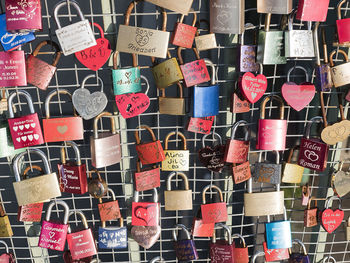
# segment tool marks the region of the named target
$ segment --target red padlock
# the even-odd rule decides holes
[[[213,223],[226,222],[228,216],[227,215],[227,209],[226,204],[223,200],[223,195],[221,189],[215,185],[208,185],[203,189],[202,194],[202,200],[201,211],[202,215],[203,223]],[[209,189],[212,189],[217,191],[220,197],[220,202],[214,203],[206,204],[206,199],[205,195]]]
[[[14,51],[0,52],[0,61],[2,62],[0,65],[0,87],[26,86],[27,86],[26,70],[25,65],[25,58],[23,49],[22,50]]]
[[[349,46],[350,44],[350,18],[346,18],[342,19],[341,11],[341,7],[347,2],[347,0],[343,0],[341,1],[340,1],[337,7],[338,19],[339,20],[336,20],[337,29],[338,37],[338,41],[340,45]]]
[[[214,231],[212,239],[212,241],[210,244],[210,257],[211,263],[235,263],[234,254],[234,246],[232,240],[231,232],[228,226],[224,224],[220,223],[215,226],[223,227],[222,228],[227,232],[228,238],[228,240],[216,240],[215,231]]]
[[[246,245],[246,244],[245,240],[243,236],[239,234],[234,234],[233,233],[232,238],[238,237],[240,239],[240,243],[238,245],[235,243],[233,243],[233,248],[234,262],[237,263],[249,263],[249,255],[248,248]]]
[[[284,259],[289,259],[289,252],[288,248],[276,249],[268,249],[267,247],[267,243],[265,242],[263,242],[263,246],[265,255],[265,260],[268,262],[286,260]]]
[[[141,167],[140,160],[137,160],[137,170],[134,175],[135,187],[136,191],[143,191],[150,190],[154,188],[160,187],[160,167],[158,166],[153,165],[153,167],[152,168],[148,168],[141,170]]]
[[[112,197],[112,201],[111,201],[104,203],[102,202],[102,198],[99,198],[99,202],[98,207],[101,221],[109,221],[121,218],[121,215],[118,200],[116,200],[116,197],[114,191],[110,188],[106,191],[110,193]]]
[[[0,240],[0,244],[3,244],[5,246],[6,252],[6,253],[1,254],[0,257],[0,263],[15,263],[15,259],[13,254],[9,252],[9,248],[6,242],[2,240]]]
[[[296,19],[303,21],[318,21],[323,22],[326,20],[327,16],[328,8],[330,0],[299,0],[298,5],[298,7],[296,15]]]
[[[72,257],[71,252],[72,251],[68,250],[63,253],[63,255],[64,263],[89,263],[93,262],[92,260],[92,256],[86,258],[82,258],[77,260],[73,260]]]
[[[192,236],[195,237],[212,237],[214,232],[215,223],[206,223],[208,224],[203,223],[203,221],[201,217],[201,213],[200,208],[197,214],[193,219],[192,224]]]
[[[170,41],[173,45],[185,48],[192,48],[193,43],[197,30],[195,26],[197,18],[197,16],[195,12],[193,14],[193,18],[192,25],[188,25],[183,23],[183,21],[185,16],[184,13],[181,17],[180,21],[176,23],[173,34],[172,35],[171,41]]]
[[[147,164],[151,164],[163,161],[165,159],[165,155],[160,141],[156,139],[155,135],[150,127],[145,125],[142,125],[138,127],[137,126],[136,130],[134,134],[136,142],[136,149],[138,156],[140,160],[143,165]],[[146,130],[151,134],[152,138],[152,142],[145,143],[141,143],[140,137],[139,136],[139,132],[142,128]]]
[[[211,116],[207,117],[197,117],[199,118],[191,117],[190,119],[187,128],[187,130],[195,133],[208,134],[210,134],[213,123],[215,116]]]

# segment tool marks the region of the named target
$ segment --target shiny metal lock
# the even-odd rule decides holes
[[[102,178],[99,171],[95,169],[88,173],[89,180],[88,181],[88,190],[89,194],[95,198],[101,198],[106,195],[108,191],[108,187],[107,184],[103,178],[102,180]],[[97,178],[93,178],[91,173],[95,173],[97,176]]]
[[[4,209],[3,203],[1,203],[0,206],[0,237],[9,237],[13,236],[13,231],[10,222],[9,217],[6,213]],[[1,260],[1,256],[0,258]]]
[[[349,241],[350,239],[350,218],[349,216],[346,222],[345,221],[346,240]]]
[[[130,2],[125,15],[125,21],[124,25],[119,25],[119,30],[118,34],[116,50],[122,52],[154,57],[166,58],[170,33],[158,30],[133,26],[129,26],[130,19],[131,13],[137,3],[142,2],[139,0]]]
[[[172,232],[174,243],[174,248],[176,255],[177,259],[181,262],[186,262],[199,259],[198,258],[198,254],[195,245],[194,240],[192,239],[190,234],[186,227],[182,224],[176,224]],[[186,239],[179,239],[176,234],[176,229],[179,228],[184,231],[186,235]]]
[[[194,12],[192,13],[193,17],[192,24],[190,25],[184,24],[183,22],[185,15],[182,15],[179,22],[176,23],[170,41],[170,43],[176,46],[182,47],[185,48],[192,48],[192,47],[197,30],[197,28],[195,27],[197,19],[197,14]]]
[[[62,1],[57,4],[54,10],[54,17],[58,28],[55,32],[62,49],[63,54],[66,56],[70,55],[96,45],[97,45],[91,26],[88,20],[84,18],[84,16],[77,2],[70,2]],[[81,21],[62,27],[60,22],[58,18],[58,13],[60,9],[64,6],[69,4],[73,6],[76,10]]]
[[[293,25],[294,17],[296,12],[294,10],[288,17],[288,31],[285,31],[284,35],[285,41],[285,57],[289,58],[293,57],[294,58],[310,58],[315,57],[314,44],[313,39],[313,35],[311,27],[312,27],[312,22],[307,22],[307,30],[303,29],[293,29]]]
[[[118,200],[116,200],[116,197],[114,191],[110,188],[108,188],[107,192],[111,195],[112,199],[112,201],[107,202],[103,203],[102,198],[103,197],[99,198],[99,202],[98,207],[100,218],[102,222],[114,220],[122,217],[121,216]]]
[[[347,55],[345,51],[338,49],[340,50],[335,50],[330,53],[330,58],[329,56],[331,70],[331,74],[333,82],[334,87],[337,88],[346,85],[350,83],[350,63]],[[337,53],[337,52],[343,55],[345,63],[339,65],[335,65],[333,58]]]
[[[243,236],[239,234],[232,234],[232,238],[239,238],[240,242],[239,244],[233,242],[233,252],[234,262],[237,263],[249,263],[249,255],[248,248],[246,244],[245,240]]]
[[[6,88],[2,88],[1,91],[0,107],[0,114],[1,114],[8,110],[8,104],[6,94]]]
[[[15,51],[0,52],[0,60],[3,62],[0,65],[0,87],[27,86],[26,69],[25,64],[25,56],[23,50],[18,50]],[[15,66],[7,66],[9,65],[17,65]]]
[[[301,166],[292,162],[293,154],[295,151],[295,150],[299,149],[299,145],[295,147],[290,149],[287,161],[286,162],[284,165],[282,178],[282,182],[285,183],[295,183],[299,184],[301,182],[303,175],[304,171],[304,167]]]
[[[301,0],[298,2],[298,6],[296,15],[296,19],[303,21],[318,21],[323,22],[327,19],[328,8],[330,0]]]
[[[180,13],[187,15],[190,10],[191,6],[192,6],[193,0],[180,0],[176,1],[170,0],[144,0],[146,1],[154,4],[167,9]]]
[[[292,241],[292,245],[295,244],[299,245],[302,249],[302,253],[298,252],[292,252],[292,247],[290,250],[290,257],[288,261],[290,263],[310,263],[310,260],[308,255],[306,249],[305,245],[298,239],[293,239]]]
[[[67,203],[61,200],[57,200],[49,203],[46,213],[46,217],[42,224],[41,231],[39,239],[39,243],[38,246],[42,248],[46,248],[59,251],[63,251],[65,246],[68,229],[68,220],[70,211]],[[58,206],[59,205],[63,206],[64,214],[64,218],[62,223],[54,222],[50,220],[52,209],[54,205]]]
[[[163,263],[163,258],[162,258],[158,256],[159,257],[156,257],[152,259],[151,259],[150,263],[155,263],[160,262],[158,263]],[[156,0],[145,0],[148,1],[158,1]]]
[[[179,93],[179,97],[166,97],[165,93],[165,89],[161,89],[161,97],[158,97],[159,109],[159,113],[161,114],[174,115],[184,115],[186,114],[185,107],[185,99],[183,96],[183,90],[182,83],[181,85],[179,81],[176,85],[177,85]]]
[[[265,65],[286,64],[286,58],[283,54],[284,46],[284,31],[279,29],[277,30],[270,31],[271,13],[267,13],[265,19],[265,30],[259,30],[258,40],[257,57],[257,62]]]
[[[15,150],[11,136],[10,130],[7,121],[0,121],[0,146],[1,144],[0,151],[0,158],[12,156],[20,153],[27,150],[25,149],[27,148],[23,148]]]
[[[276,155],[276,163],[273,163],[261,162],[262,152],[260,152],[259,157],[259,161],[255,163],[254,174],[254,178],[256,182],[265,183],[276,184],[274,185],[279,184],[281,180],[281,176],[282,166],[280,163],[280,156],[279,151],[273,151]]]
[[[95,116],[94,123],[94,127],[93,131],[94,135],[90,137],[90,148],[91,152],[92,164],[95,168],[99,168],[109,166],[120,162],[121,158],[121,154],[120,137],[119,133],[117,133],[115,125],[115,121],[114,117],[111,113],[107,112],[103,112],[96,117]],[[110,119],[111,127],[111,131],[103,132],[98,133],[98,121],[104,117],[108,117]]]
[[[162,163],[162,171],[189,171],[189,150],[187,150],[187,141],[185,136],[180,132],[170,132],[166,137],[164,143],[164,149],[165,159]],[[179,136],[183,143],[183,149],[181,150],[168,150],[168,148],[169,138],[173,136]]]
[[[275,151],[285,150],[286,139],[287,131],[287,121],[283,119],[284,117],[284,105],[283,101],[279,96],[275,95],[271,95],[266,97],[261,104],[261,109],[259,122],[258,127],[257,143],[256,148],[262,150],[277,150]],[[265,109],[267,102],[271,99],[275,99],[279,103],[279,107],[280,113],[279,119],[265,119]]]
[[[50,118],[50,103],[53,97],[57,95],[68,95],[68,97],[72,98],[72,96],[67,90],[63,89],[54,90],[49,93],[45,100],[45,107],[46,117],[43,121],[43,125],[44,137],[45,142],[57,142],[75,140],[80,140],[84,139],[84,134],[83,119],[77,115],[74,108],[73,109],[74,113],[74,117],[66,117]]]
[[[33,53],[28,56],[26,60],[26,70],[27,82],[37,87],[42,90],[46,90],[50,82],[56,71],[56,67],[59,61],[62,54],[58,45],[54,41],[46,40],[39,43],[34,50]],[[48,63],[42,60],[37,58],[41,48],[46,45],[50,45],[56,52],[52,64],[48,64]]]
[[[265,224],[266,232],[266,240],[267,248],[270,249],[277,249],[290,248],[292,247],[291,226],[291,222],[287,220],[287,213],[285,207],[283,213],[284,217],[284,221],[276,221],[270,222],[270,217],[268,214],[268,223]]]
[[[348,170],[344,171],[343,168],[343,163],[342,161],[339,165],[339,167],[338,171],[335,172],[333,180],[333,187],[336,193],[339,197],[342,197],[349,193],[350,189],[349,181],[350,175],[350,167],[348,167]]]
[[[236,262],[234,256],[234,246],[230,229],[228,226],[222,223],[219,223],[215,226],[221,228],[227,233],[228,239],[229,240],[216,240],[216,237],[215,230],[211,239],[209,250],[210,259],[212,263],[232,263]]]
[[[207,50],[214,49],[218,48],[215,34],[213,32],[209,32],[209,33],[204,35],[200,35],[200,31],[201,31],[200,27],[200,23],[204,22],[209,25],[207,26],[210,28],[209,22],[206,20],[199,20],[201,21],[197,21],[197,30],[196,35],[194,40],[195,42],[196,48],[198,51],[198,52]]]
[[[189,184],[187,176],[184,173],[180,172],[173,172],[169,174],[167,181],[167,189],[168,190],[164,191],[164,196],[165,210],[168,211],[189,210],[192,210],[192,191],[193,190],[189,189]],[[182,178],[184,185],[184,190],[171,190],[171,181],[174,177],[175,175],[179,176]]]
[[[259,13],[263,13],[282,14],[288,14],[292,12],[293,4],[293,0],[257,0],[257,12]]]
[[[13,254],[11,252],[10,254],[9,248],[6,242],[2,240],[0,240],[0,244],[4,245],[5,247],[5,249],[6,253],[1,254],[0,257],[0,262],[9,263],[15,263],[15,258]]]
[[[19,169],[19,163],[21,159],[27,152],[22,152],[16,156],[13,162],[13,169],[16,181],[13,184],[14,189],[18,205],[21,206],[35,203],[44,202],[52,198],[60,197],[61,193],[59,184],[56,173],[52,173],[47,157],[41,150],[33,148],[28,149],[28,153],[28,154],[33,153],[39,156],[43,161],[45,170],[45,174],[40,176],[35,177],[21,181]]]
[[[210,8],[210,31],[215,33],[228,34],[239,34],[243,33],[244,29],[245,13],[245,0],[210,0],[209,6]]]
[[[151,167],[147,168],[141,170],[141,163],[139,159],[137,161],[136,167],[137,166],[134,176],[135,187],[136,191],[140,191],[151,190],[149,189],[160,187],[160,167],[155,165]]]
[[[350,45],[350,18],[342,18],[341,11],[342,6],[346,3],[347,3],[347,0],[342,0],[338,3],[337,10],[338,20],[336,20],[337,31],[338,39],[338,43],[336,43],[345,47],[349,47]]]
[[[227,208],[223,198],[223,194],[221,190],[218,186],[214,185],[208,185],[202,189],[202,200],[201,211],[202,215],[203,223],[213,223],[226,222],[227,218]],[[206,193],[207,193],[209,189],[214,190],[219,194],[220,200],[219,202],[207,203],[206,198]]]
[[[103,225],[99,227],[98,233],[98,244],[100,249],[122,249],[127,248],[128,240],[128,233],[127,228],[128,227],[124,226],[124,221],[122,217],[119,218],[120,223],[119,227],[112,226],[106,227],[106,222],[101,220]]]
[[[307,207],[304,211],[304,226],[307,227],[312,227],[318,225],[318,217],[319,211],[317,205],[317,199],[313,197],[309,198],[309,199]],[[312,201],[314,201],[314,205],[312,208],[311,205]]]
[[[239,70],[241,72],[254,72],[258,71],[259,66],[256,62],[257,47],[256,42],[256,33],[255,26],[251,24],[246,24],[245,27],[245,31],[240,35],[239,40],[239,60],[238,58]],[[245,44],[245,40],[244,38],[248,30],[254,30],[254,44]]]

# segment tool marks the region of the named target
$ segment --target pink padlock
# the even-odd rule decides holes
[[[338,36],[338,40],[340,45],[350,46],[350,18],[346,18],[342,19],[341,10],[342,5],[347,2],[347,0],[343,0],[341,1],[340,1],[337,7],[338,19],[336,21]]]
[[[0,255],[0,263],[15,263],[15,259],[12,253],[9,252],[9,248],[6,242],[1,240],[0,239],[0,244],[3,244],[5,247],[6,251],[7,252]]]
[[[261,104],[261,109],[259,123],[256,148],[262,150],[267,150],[271,151],[274,150],[278,151],[285,150],[286,139],[287,131],[287,121],[283,119],[284,117],[284,105],[283,101],[280,96],[275,95],[271,95],[266,97]],[[280,119],[265,119],[265,110],[266,104],[270,99],[274,99],[278,101],[280,105]]]
[[[25,59],[24,50],[17,50],[19,51],[14,51],[0,52],[0,87],[26,86],[27,86]]]

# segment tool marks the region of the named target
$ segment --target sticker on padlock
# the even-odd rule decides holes
[[[261,162],[262,152],[260,152],[259,157],[259,161],[255,163],[254,174],[254,178],[256,182],[264,183],[279,184],[281,180],[282,165],[280,163],[280,155],[279,151],[274,151],[272,152],[276,155],[276,159],[275,163],[271,163],[264,161],[266,162]]]
[[[296,244],[300,246],[302,249],[302,253],[298,252],[293,252],[292,250],[293,246],[290,250],[290,257],[288,261],[290,263],[300,262],[305,263],[310,263],[310,260],[308,255],[306,249],[305,245],[298,239],[293,239],[292,242],[292,244]]]
[[[290,149],[287,161],[286,162],[284,165],[282,178],[282,182],[285,183],[297,183],[297,184],[301,183],[303,176],[304,171],[304,167],[301,166],[292,162],[293,153],[297,150],[299,150],[299,146],[295,146],[295,147]]]
[[[192,48],[192,47],[197,30],[197,28],[195,27],[197,19],[197,14],[194,12],[190,14],[194,15],[193,16],[192,24],[190,25],[184,24],[183,22],[185,15],[182,15],[179,22],[176,23],[170,41],[170,43],[176,46],[177,46],[185,48]]]
[[[325,209],[322,211],[320,220],[323,228],[326,231],[330,234],[334,232],[341,224],[344,217],[344,212],[341,207],[342,201],[339,197],[335,196],[328,197],[325,205]],[[339,204],[337,209],[332,210],[334,209],[328,208],[331,206],[331,202],[333,202],[333,200],[338,200]]]
[[[186,262],[199,259],[198,258],[198,254],[195,245],[194,240],[192,239],[190,234],[186,227],[182,224],[176,224],[172,232],[174,243],[174,248],[176,255],[176,256],[179,261],[184,261]],[[186,235],[186,239],[179,239],[176,233],[177,228],[178,228],[182,229],[185,233]]]
[[[119,218],[120,223],[119,227],[112,226],[108,227],[106,227],[106,222],[101,220],[103,225],[99,227],[98,243],[100,249],[122,249],[127,248],[128,239],[127,228],[128,227],[124,226],[124,221],[122,217]]]
[[[210,248],[210,259],[212,263],[231,263],[235,262],[234,257],[234,246],[231,234],[231,232],[228,226],[222,223],[215,224],[217,228],[218,227],[225,229],[223,230],[227,233],[228,239],[229,240],[216,240],[216,237],[215,230],[211,239]]]
[[[162,96],[158,97],[159,111],[160,114],[175,115],[175,116],[180,115],[184,115],[186,114],[186,110],[185,99],[183,96],[183,88],[182,84],[179,82],[176,84],[178,88],[179,93],[179,97],[167,97],[165,93],[165,89],[161,89],[161,95]]]
[[[202,200],[201,211],[202,215],[203,223],[213,223],[226,222],[228,216],[227,213],[227,208],[223,198],[223,194],[221,190],[218,186],[214,185],[208,185],[202,189]],[[207,203],[206,199],[206,195],[209,189],[211,190],[215,190],[219,195],[219,202]]]
[[[166,137],[164,141],[164,149],[165,159],[162,163],[162,171],[189,171],[189,150],[187,150],[187,140],[183,133],[179,132],[170,132]],[[182,141],[183,145],[183,149],[181,150],[170,150],[168,149],[169,139],[173,136],[179,136]]]
[[[141,164],[139,158],[137,161],[137,168],[135,173],[134,176],[135,187],[136,191],[140,191],[151,190],[149,189],[160,187],[160,167],[155,165],[152,166],[152,167],[141,169]]]
[[[304,211],[304,226],[307,227],[312,227],[318,225],[318,213],[319,213],[317,205],[317,199],[313,197],[311,197],[308,202],[307,208]],[[313,200],[314,201],[314,205],[311,209],[311,204]]]
[[[187,130],[195,133],[208,134],[210,133],[214,120],[215,116],[210,116],[208,117],[203,117],[197,118],[191,117],[187,126]]]
[[[111,194],[112,200],[112,201],[107,202],[103,203],[102,198],[103,197],[99,198],[99,201],[98,208],[101,221],[106,222],[104,221],[109,221],[121,218],[121,215],[118,200],[116,200],[116,197],[114,191],[110,188],[108,188],[107,192]]]
[[[4,245],[5,247],[5,249],[6,253],[2,253],[0,256],[0,262],[7,263],[15,263],[15,258],[13,254],[11,252],[10,254],[9,248],[6,242],[2,240],[0,240],[0,244]]]

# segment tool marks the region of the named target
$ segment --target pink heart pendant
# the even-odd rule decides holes
[[[291,107],[297,111],[299,111],[306,107],[312,100],[314,97],[316,90],[315,92],[315,87],[312,83],[306,82],[299,85],[298,85],[293,82],[286,82],[282,87],[281,89],[282,95],[285,100]]]
[[[250,103],[254,103],[258,101],[264,94],[267,88],[267,81],[266,77],[262,74],[260,74],[256,76],[252,73],[251,72],[247,72],[242,76],[241,83],[241,91],[244,96]]]
[[[117,106],[120,113],[125,119],[134,117],[139,115],[147,110],[150,104],[150,100],[148,96],[146,94],[142,93],[126,93],[128,94],[116,95],[115,97]]]

